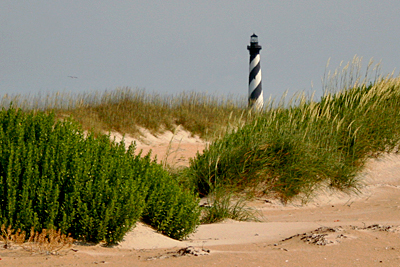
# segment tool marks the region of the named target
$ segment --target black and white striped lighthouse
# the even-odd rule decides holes
[[[255,34],[253,34],[250,39],[250,45],[246,47],[249,51],[250,55],[249,78],[249,97],[248,99],[249,103],[249,107],[253,107],[257,110],[261,110],[263,107],[263,97],[262,84],[261,73],[260,60],[260,56],[259,52],[262,48],[258,43],[258,36]]]

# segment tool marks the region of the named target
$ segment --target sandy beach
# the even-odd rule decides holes
[[[124,240],[114,247],[104,247],[100,245],[77,244],[62,250],[56,255],[34,252],[15,246],[8,249],[0,248],[0,266],[165,266],[345,266],[400,266],[400,154],[390,154],[368,161],[365,171],[361,175],[365,185],[359,194],[347,194],[335,192],[320,192],[308,204],[294,203],[284,205],[277,200],[264,197],[253,200],[249,205],[258,211],[260,222],[239,222],[231,220],[216,224],[202,225],[186,240],[178,241],[159,234],[148,226],[140,223],[125,236]],[[146,152],[151,149],[159,161],[166,158],[169,165],[176,167],[188,165],[189,159],[206,147],[206,142],[183,131],[179,131],[174,135],[169,132],[155,137],[148,133],[147,138],[137,141],[137,148]],[[125,136],[125,140],[128,145],[133,139]],[[116,133],[116,140],[121,140],[121,136]]]

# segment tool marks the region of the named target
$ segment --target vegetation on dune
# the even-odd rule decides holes
[[[104,241],[111,243],[118,242],[139,219],[148,223],[160,232],[177,239],[184,238],[194,231],[199,223],[212,223],[227,218],[242,220],[254,219],[244,204],[245,198],[236,195],[271,194],[286,202],[298,196],[308,199],[315,190],[324,186],[344,191],[357,190],[360,183],[359,176],[367,158],[397,149],[400,139],[400,77],[375,78],[374,82],[359,80],[359,69],[355,71],[347,66],[340,72],[335,72],[325,87],[325,93],[318,102],[302,93],[285,105],[283,100],[278,106],[271,102],[262,112],[254,112],[238,102],[197,94],[183,94],[172,97],[146,94],[142,91],[125,88],[102,94],[87,94],[71,96],[60,94],[27,98],[5,96],[2,101],[3,109],[0,113],[0,191],[3,197],[0,201],[0,224],[24,231],[47,229],[61,229],[61,234],[71,233],[74,238],[97,242]],[[102,133],[112,131],[137,135],[141,126],[155,133],[174,129],[177,125],[212,142],[202,154],[198,153],[191,161],[189,167],[173,171],[151,160],[149,155],[136,155],[134,144],[126,150],[124,142],[117,143]],[[198,196],[208,196],[211,202],[209,207],[200,210]]]

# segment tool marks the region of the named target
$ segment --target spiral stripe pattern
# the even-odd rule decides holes
[[[261,54],[258,53],[254,54],[250,54],[249,80],[249,105],[253,106],[257,109],[262,109],[263,105],[263,98],[262,83],[261,74],[260,59],[260,55]]]

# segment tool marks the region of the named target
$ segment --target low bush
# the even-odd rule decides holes
[[[160,232],[175,239],[182,239],[194,231],[199,223],[200,210],[199,209],[198,200],[193,192],[187,190],[181,189],[176,180],[171,178],[171,177],[160,165],[158,168],[154,168],[155,172],[147,182],[149,186],[149,192],[146,198],[146,206],[142,216],[143,221],[152,226]]]
[[[150,207],[153,201],[158,201],[158,197],[148,198],[148,194],[157,187],[153,185],[169,179],[168,174],[155,162],[150,159],[150,155],[135,155],[135,147],[132,143],[127,151],[124,142],[118,143],[110,141],[110,136],[102,135],[85,134],[79,124],[70,119],[55,121],[55,113],[33,112],[25,112],[11,107],[7,110],[3,109],[0,114],[0,190],[2,197],[0,201],[0,224],[11,225],[16,229],[29,232],[32,227],[36,232],[42,229],[60,229],[64,234],[71,233],[74,238],[88,241],[97,242],[104,240],[109,243],[114,243],[122,239],[124,235],[141,217],[144,210],[148,216],[152,215],[151,209],[146,207],[146,199]],[[173,185],[161,189],[164,199],[180,196],[177,200],[191,207],[195,205],[195,198],[178,187]],[[195,228],[197,221],[190,221],[191,227],[183,226],[185,230],[180,230],[178,225],[172,223],[174,231],[168,231],[168,225],[162,227],[160,231],[173,233],[183,231],[182,235],[176,234],[176,236],[184,236]],[[179,216],[191,217],[181,211],[168,221],[183,220]],[[153,224],[164,220],[164,216],[158,216]],[[164,213],[171,215],[170,211]]]

